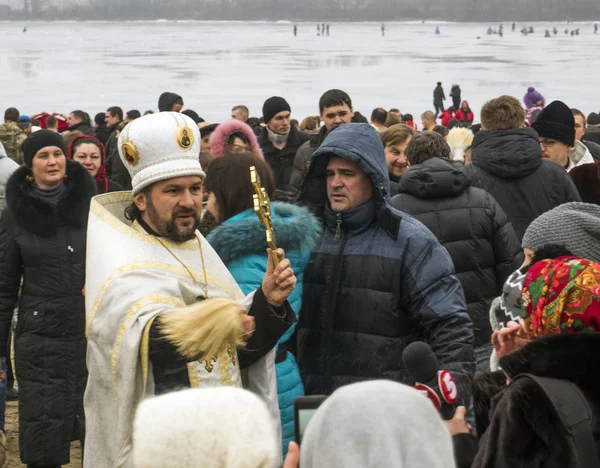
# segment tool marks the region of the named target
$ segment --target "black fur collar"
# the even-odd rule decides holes
[[[80,164],[67,159],[66,172],[67,177],[66,181],[67,189],[65,197],[59,202],[57,207],[51,205],[34,196],[32,192],[32,183],[26,178],[32,173],[28,167],[23,166],[13,173],[6,186],[6,203],[19,225],[26,230],[43,237],[49,237],[56,233],[58,225],[64,223],[80,228],[86,225],[88,216],[90,200],[96,193],[96,186],[95,182],[86,170]]]
[[[600,392],[600,361],[598,357],[600,352],[600,333],[576,333],[574,334],[562,334],[534,340],[522,349],[509,354],[500,360],[500,366],[511,378],[521,373],[529,373],[537,376],[568,380],[586,389],[596,392]]]

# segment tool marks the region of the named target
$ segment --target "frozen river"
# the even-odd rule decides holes
[[[47,110],[67,112],[80,107],[92,114],[113,105],[139,110],[156,109],[159,93],[169,90],[183,95],[186,108],[192,108],[207,120],[220,121],[227,118],[232,105],[247,104],[253,115],[260,116],[263,101],[269,96],[280,95],[288,99],[296,118],[318,113],[318,99],[325,90],[336,87],[348,91],[357,109],[367,116],[374,107],[398,107],[417,116],[430,107],[436,81],[443,81],[447,96],[452,83],[460,83],[465,98],[476,112],[486,99],[503,94],[523,95],[528,86],[535,86],[550,100],[560,98],[572,107],[579,107],[586,113],[600,110],[599,73],[596,51],[600,50],[600,34],[593,35],[593,24],[534,23],[535,34],[525,37],[504,23],[505,37],[486,35],[488,24],[440,24],[441,35],[434,35],[435,23],[387,23],[384,38],[378,23],[331,23],[331,37],[317,37],[315,23],[298,23],[298,37],[292,36],[293,23],[178,22],[153,22],[37,22],[27,24],[27,33],[22,32],[25,22],[0,22],[0,109],[16,105],[24,114]],[[563,34],[566,27],[582,29],[580,35],[573,37]],[[556,26],[560,34],[544,39],[544,30]]]

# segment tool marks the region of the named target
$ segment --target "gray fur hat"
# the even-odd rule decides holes
[[[571,202],[559,206],[543,214],[534,220],[527,229],[522,241],[522,247],[527,248],[535,252],[542,247],[550,245],[561,245],[574,255],[596,262],[600,262],[600,205],[577,202]]]

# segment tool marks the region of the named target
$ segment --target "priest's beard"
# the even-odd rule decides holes
[[[164,219],[159,215],[152,201],[151,197],[147,197],[147,201],[146,212],[153,226],[157,229],[158,233],[172,241],[177,242],[184,242],[195,238],[195,232],[198,228],[200,224],[200,215],[194,210],[178,207],[174,209],[170,219]],[[189,216],[193,217],[193,223],[184,225],[185,227],[179,227],[176,222],[178,216]]]

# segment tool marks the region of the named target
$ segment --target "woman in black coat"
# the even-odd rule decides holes
[[[19,443],[21,461],[31,467],[54,467],[69,463],[71,440],[84,440],[83,395],[87,378],[85,358],[86,354],[84,295],[87,217],[91,198],[96,192],[95,182],[82,166],[66,158],[62,138],[56,133],[44,130],[31,134],[23,145],[25,164],[9,178],[6,195],[7,205],[0,220],[0,345],[0,357],[8,358],[7,340],[14,308],[18,304],[18,319],[14,341],[16,371],[19,384]],[[20,298],[18,293],[22,276],[23,282]]]

